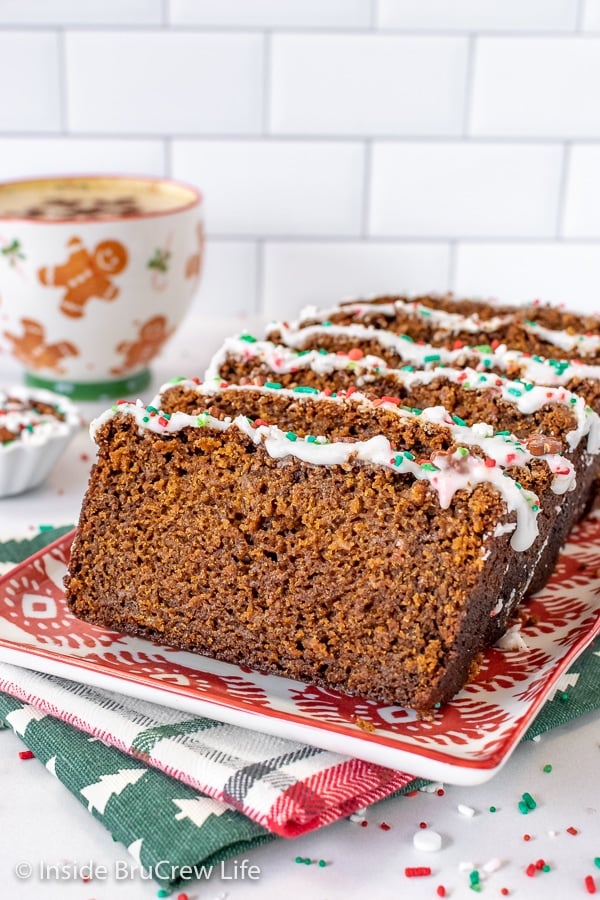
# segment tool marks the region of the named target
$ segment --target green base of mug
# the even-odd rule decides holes
[[[47,389],[66,396],[75,401],[88,402],[110,400],[115,398],[136,399],[136,395],[148,387],[151,380],[151,371],[147,368],[126,378],[112,381],[84,382],[73,382],[63,379],[49,379],[30,373],[25,373],[25,384],[30,387]]]

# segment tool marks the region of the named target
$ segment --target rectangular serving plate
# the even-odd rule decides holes
[[[295,740],[430,779],[465,785],[483,784],[504,765],[545,701],[554,693],[561,677],[600,630],[600,517],[589,517],[574,530],[545,589],[528,601],[530,623],[520,631],[528,650],[504,650],[494,647],[486,652],[477,676],[430,720],[423,720],[410,710],[366,700],[162,646],[97,627],[76,619],[68,610],[62,585],[74,531],[15,567],[0,580],[0,660],[284,738]]]

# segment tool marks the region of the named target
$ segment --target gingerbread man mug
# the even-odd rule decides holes
[[[167,179],[108,176],[81,176],[0,183],[0,347],[25,366],[25,383],[59,391],[79,400],[101,399],[143,391],[150,379],[149,364],[181,323],[197,289],[204,256],[204,231],[201,196],[195,188]]]

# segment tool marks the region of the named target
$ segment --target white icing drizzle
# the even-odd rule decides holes
[[[429,407],[418,413],[389,401],[378,400],[372,401],[357,390],[349,395],[342,391],[333,397],[315,390],[308,394],[290,389],[251,385],[222,385],[221,379],[217,379],[217,383],[199,385],[192,380],[178,380],[176,384],[195,391],[209,401],[211,396],[223,393],[239,391],[258,394],[276,394],[296,402],[310,402],[317,398],[320,402],[339,404],[348,403],[372,409],[380,405],[402,418],[418,419],[445,428],[451,433],[453,442],[465,446],[477,446],[501,468],[527,465],[535,458],[545,460],[554,477],[551,486],[553,492],[560,495],[576,488],[576,474],[572,462],[559,454],[549,453],[534,457],[514,435],[495,433],[491,425],[479,422],[471,426],[457,423],[443,406]],[[150,405],[157,408],[161,406],[163,392],[173,387],[174,383],[166,383]]]
[[[0,444],[0,453],[14,452],[18,446],[40,446],[57,437],[63,437],[70,434],[80,426],[79,413],[74,405],[66,399],[45,389],[34,389],[18,386],[6,390],[0,390],[0,424],[17,436],[8,443]],[[37,402],[52,406],[58,414],[65,416],[62,420],[48,412],[39,412],[21,407],[21,403]]]
[[[399,298],[389,302],[369,304],[363,302],[347,303],[324,310],[320,310],[314,306],[304,307],[296,324],[300,325],[315,318],[321,322],[340,313],[346,312],[352,314],[358,319],[374,314],[379,314],[391,319],[400,311],[412,316],[427,320],[446,333],[453,334],[464,332],[475,334],[485,331],[495,330],[511,323],[514,319],[514,314],[505,314],[483,319],[475,313],[467,316],[425,306],[414,300],[404,300]]]
[[[364,441],[350,442],[338,440],[330,442],[288,436],[275,425],[261,425],[255,428],[244,415],[232,419],[220,420],[204,413],[199,416],[176,412],[168,417],[159,411],[152,415],[140,400],[135,403],[122,403],[108,410],[91,423],[90,431],[94,439],[100,427],[114,417],[133,416],[141,434],[146,430],[158,433],[174,433],[183,428],[196,428],[207,427],[221,431],[236,427],[256,444],[262,444],[269,455],[275,459],[296,458],[313,465],[340,465],[352,459],[368,464],[388,468],[400,474],[409,474],[419,480],[426,480],[437,493],[441,508],[448,508],[455,493],[461,490],[471,491],[477,484],[491,483],[501,495],[509,512],[515,512],[516,527],[511,540],[511,547],[518,553],[528,549],[538,535],[537,518],[539,510],[538,498],[505,474],[499,466],[489,467],[483,458],[477,457],[459,449],[451,456],[436,454],[432,456],[433,464],[421,465],[412,454],[393,448],[385,435],[378,435]]]
[[[272,371],[279,374],[288,374],[300,369],[310,369],[319,374],[329,374],[334,371],[352,370],[356,372],[356,385],[361,388],[375,378],[384,376],[409,389],[414,385],[427,384],[438,378],[460,385],[463,390],[490,390],[501,395],[504,401],[512,404],[524,415],[534,413],[546,405],[557,404],[568,406],[577,426],[564,436],[568,445],[572,450],[587,436],[587,451],[592,454],[600,453],[600,417],[587,406],[584,398],[561,387],[548,386],[524,379],[517,381],[486,371],[481,371],[468,367],[455,368],[447,367],[407,371],[389,368],[384,361],[374,356],[365,356],[357,360],[351,360],[346,353],[325,353],[315,350],[300,354],[292,349],[266,341],[248,342],[239,337],[228,339],[213,357],[205,374],[205,382],[221,384],[222,380],[220,372],[228,357],[263,360]]]
[[[529,323],[527,322],[523,324],[524,329],[530,333],[538,336],[548,343],[550,343],[566,352],[571,352],[576,351],[577,355],[588,356],[596,356],[600,350],[600,335],[571,334],[563,330],[551,330],[537,323]]]
[[[302,310],[298,319],[289,326],[295,329],[306,327],[306,323],[315,320],[321,323],[342,313],[350,313],[359,320],[373,314],[379,314],[391,319],[399,312],[421,319],[425,319],[447,334],[492,332],[512,323],[529,333],[537,335],[543,340],[567,352],[577,351],[578,355],[587,356],[597,355],[600,350],[600,335],[571,334],[565,330],[556,330],[547,328],[533,321],[523,320],[522,313],[526,308],[513,312],[493,316],[486,318],[474,313],[466,315],[426,306],[415,300],[397,298],[383,303],[367,303],[359,300],[321,310],[315,306],[308,306]]]

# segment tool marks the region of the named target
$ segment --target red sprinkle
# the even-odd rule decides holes
[[[267,426],[268,426],[268,423],[263,420],[264,419],[258,418],[254,420],[253,425],[254,427]]]
[[[444,789],[441,788],[436,791],[437,795],[437,796],[441,797],[445,795],[445,793]]]
[[[503,896],[507,896],[509,893],[509,889],[505,887],[501,888],[500,892]]]
[[[158,422],[161,426],[166,427],[168,424],[169,420],[167,419],[163,416],[159,416],[158,421]]]
[[[426,822],[422,821],[419,824],[419,828],[421,829],[425,829],[428,827]]]
[[[184,892],[177,894],[177,900],[189,900],[188,895],[187,893],[182,893]]]
[[[497,462],[493,459],[488,457],[485,460],[485,465],[490,468],[495,467],[496,463]]]
[[[379,826],[382,830],[387,831],[389,831],[391,827],[390,825],[385,822],[381,822]]]
[[[587,875],[584,881],[586,889],[589,894],[596,894],[596,885],[593,876]]]
[[[464,344],[464,342],[458,339],[454,341],[453,348],[454,350],[458,350],[463,348]]]
[[[523,840],[526,841],[530,841],[531,839],[531,835],[526,833],[526,834],[523,835]]]
[[[365,819],[363,819],[360,824],[361,824],[361,827],[367,827],[368,825],[368,821]]]
[[[534,877],[536,870],[536,866],[533,862],[527,866],[526,871],[525,869],[526,873],[529,877]]]
[[[438,887],[437,885],[436,892],[437,896],[442,897],[442,898],[446,896],[446,890],[444,886],[443,885],[439,885]]]
[[[578,829],[572,826],[569,826],[566,830],[568,833],[574,836],[578,834]]]
[[[538,859],[535,864],[536,868],[539,870],[541,870],[545,864],[545,860],[543,859]]]
[[[418,877],[427,876],[431,875],[431,867],[406,867],[405,870],[405,877]]]
[[[362,359],[364,355],[363,351],[360,348],[356,347],[349,350],[347,354],[350,360],[356,361]]]
[[[18,755],[21,760],[27,760],[35,758],[33,751],[29,750],[25,750],[23,751],[19,751]]]

